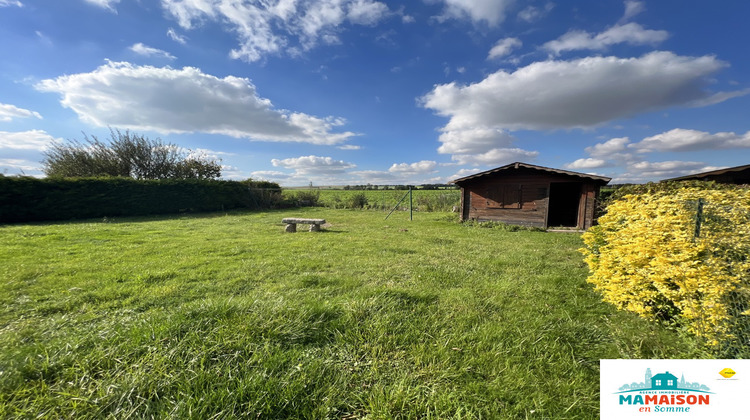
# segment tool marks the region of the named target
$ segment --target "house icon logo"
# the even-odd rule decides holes
[[[683,373],[680,378],[668,371],[652,375],[651,368],[647,368],[644,375],[644,382],[627,384],[623,384],[615,394],[618,395],[618,402],[620,406],[637,406],[639,412],[678,413],[686,413],[696,406],[709,406],[711,392],[707,385],[696,382],[687,381]]]
[[[653,376],[651,380],[652,384],[651,389],[677,389],[677,377],[671,374],[667,370],[667,372],[659,374]]]
[[[634,382],[630,384],[623,384],[619,389],[618,393],[644,391],[672,390],[687,391],[694,391],[710,393],[710,389],[707,385],[696,382],[690,382],[685,380],[684,374],[679,378],[668,371],[654,375],[653,376],[650,368],[645,370],[644,378],[644,382],[638,383]]]

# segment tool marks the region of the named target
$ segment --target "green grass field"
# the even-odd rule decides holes
[[[449,213],[419,213],[411,223],[402,211],[385,221],[383,212],[312,208],[280,211],[85,221],[68,223],[0,226],[0,418],[303,418],[318,419],[479,418],[598,419],[599,358],[700,358],[680,336],[604,305],[585,281],[587,271],[577,250],[582,244],[579,235],[508,231],[459,225]],[[321,217],[330,221],[324,232],[284,234],[281,219],[288,216]]]

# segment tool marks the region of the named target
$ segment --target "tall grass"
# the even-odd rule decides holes
[[[90,220],[77,223],[0,226],[0,396],[0,418],[311,418],[522,418],[597,419],[599,358],[701,357],[678,336],[604,304],[585,282],[586,268],[576,250],[583,245],[578,235],[476,228],[455,223],[447,213],[420,214],[412,223],[398,213],[385,222],[380,213],[310,208],[285,211],[176,216],[160,218]],[[325,232],[285,234],[281,219],[288,216],[326,218]]]

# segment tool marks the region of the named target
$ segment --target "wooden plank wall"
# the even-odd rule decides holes
[[[578,227],[580,228],[587,229],[593,226],[595,213],[596,202],[596,198],[598,195],[600,187],[593,183],[585,183],[583,186],[582,197],[583,205],[579,206],[579,218]]]
[[[490,177],[478,180],[466,188],[470,203],[468,207],[469,213],[466,219],[475,219],[481,221],[501,221],[505,223],[541,227],[545,227],[546,213],[547,209],[549,181],[541,178],[534,174],[516,174],[500,178]],[[486,198],[487,191],[500,185],[520,185],[521,189],[521,208],[498,208],[493,200]]]

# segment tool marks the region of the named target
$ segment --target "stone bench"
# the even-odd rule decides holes
[[[285,232],[296,232],[296,224],[310,224],[309,231],[312,232],[317,232],[321,230],[321,225],[326,223],[325,219],[315,219],[293,218],[283,218],[282,223],[286,223]]]

